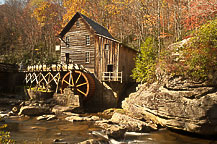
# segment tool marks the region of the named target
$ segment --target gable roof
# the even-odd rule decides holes
[[[104,36],[111,39],[115,40],[112,36],[108,31],[108,30],[99,24],[89,18],[82,14],[78,12],[77,12],[69,22],[64,28],[59,35],[61,39],[62,38],[64,37],[64,36],[71,28],[77,20],[80,16],[81,17],[92,27],[96,34]]]

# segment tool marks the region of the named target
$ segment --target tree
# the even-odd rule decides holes
[[[180,75],[186,78],[193,79],[191,80],[198,81],[206,81],[213,83],[217,78],[216,79],[217,65],[217,28],[216,30],[217,24],[217,19],[210,21],[203,25],[199,28],[192,32],[193,37],[190,38],[186,40],[175,44],[169,48],[161,61],[160,65],[165,72],[175,75]]]
[[[191,40],[185,47],[184,52],[184,56],[185,62],[188,67],[187,68],[187,74],[191,77],[197,80],[201,80],[212,79],[212,77],[217,70],[217,28],[216,30],[217,24],[217,19],[215,19],[203,25],[197,30],[194,33],[193,32],[194,36]]]
[[[142,44],[141,47],[141,51],[137,58],[136,57],[135,67],[132,72],[133,72],[132,76],[134,80],[135,78],[137,82],[153,82],[155,79],[155,68],[157,60],[158,46],[157,48],[155,40],[152,37],[148,37]]]

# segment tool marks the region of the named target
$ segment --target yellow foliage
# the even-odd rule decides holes
[[[63,25],[64,25],[70,21],[68,20],[72,20],[71,19],[76,12],[79,12],[83,14],[87,15],[87,13],[84,8],[85,6],[86,0],[63,0],[63,6],[66,10],[66,14],[63,17]]]
[[[51,22],[51,19],[56,19],[54,18],[58,15],[58,11],[55,10],[54,3],[53,5],[51,0],[50,2],[48,1],[40,1],[36,3],[35,2],[35,6],[36,6],[33,11],[33,14],[31,14],[35,17],[42,27],[46,24],[45,23],[49,24],[47,23]]]

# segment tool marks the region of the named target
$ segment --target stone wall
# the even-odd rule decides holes
[[[56,101],[58,105],[65,106],[72,106],[81,107],[83,106],[83,102],[80,96],[78,95],[74,95],[74,94],[73,90],[72,92],[70,88],[66,88],[65,87],[64,92],[63,94],[54,94],[53,97]]]
[[[122,100],[126,97],[127,97],[126,93],[130,94],[128,93],[131,93],[126,91],[129,91],[134,92],[133,90],[136,88],[129,88],[130,86],[132,87],[136,87],[135,84],[129,85],[129,83],[111,82],[100,82],[99,80],[95,79],[96,87],[95,93],[88,101],[84,102],[84,105],[88,110],[93,111],[101,111],[109,108],[113,108],[120,107],[120,100]]]

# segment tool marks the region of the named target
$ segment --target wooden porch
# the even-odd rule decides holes
[[[118,81],[122,83],[123,78],[122,77],[122,72],[103,72],[102,75],[102,81],[108,81],[109,82],[114,81]]]

